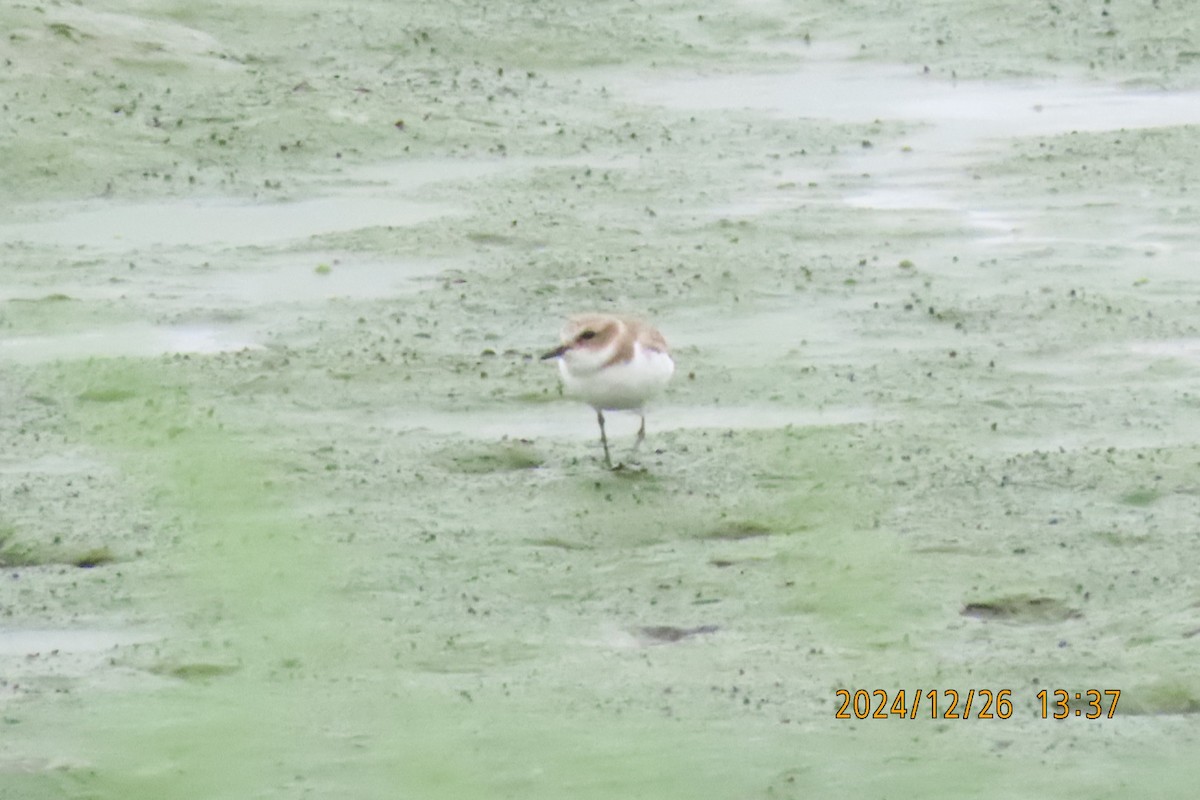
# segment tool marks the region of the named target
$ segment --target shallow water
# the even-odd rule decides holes
[[[398,431],[421,430],[443,435],[459,435],[485,439],[508,437],[520,439],[599,439],[594,412],[586,405],[564,404],[562,408],[453,413],[429,411],[415,414],[407,410],[383,426]],[[773,406],[738,406],[703,408],[666,406],[651,407],[647,414],[647,432],[696,429],[715,430],[741,430],[857,425],[878,419],[878,414],[867,408],[793,408]],[[635,412],[612,412],[605,415],[610,441],[624,443],[615,437],[632,437],[641,423]],[[654,449],[654,438],[648,438],[646,447]]]
[[[14,114],[0,184],[12,197],[0,226],[0,705],[0,793],[24,797],[531,797],[1072,796],[1180,795],[1195,785],[1196,634],[1195,460],[1194,203],[1197,75],[1159,61],[1190,22],[1171,8],[1125,17],[1110,37],[1082,12],[963,9],[951,26],[934,4],[914,4],[902,20],[869,6],[819,5],[805,19],[771,2],[688,10],[496,5],[453,13],[431,6],[251,6],[220,10],[155,3],[3,10],[16,77],[1,84]],[[554,367],[538,361],[564,314],[586,308],[637,310],[662,325],[680,366],[667,396],[649,411],[647,443],[629,456],[637,416],[611,414],[613,451],[629,468],[602,470],[593,412],[557,396]],[[1011,690],[1010,719],[835,719],[837,691]],[[1121,689],[1114,719],[1043,719],[1035,693],[1040,689]]]
[[[363,226],[413,224],[450,213],[448,208],[371,197],[357,198],[337,197],[266,205],[227,201],[158,203],[143,205],[115,206],[106,204],[93,208],[64,209],[60,206],[29,209],[30,216],[55,216],[53,221],[9,224],[1,232],[15,242],[121,252],[167,247],[270,245]]]
[[[877,64],[818,47],[797,69],[756,74],[697,74],[617,80],[618,89],[641,102],[706,113],[748,111],[791,119],[812,119],[840,123],[868,123],[878,120],[909,122],[913,127],[898,142],[877,146],[865,139],[861,148],[847,150],[831,172],[871,177],[870,189],[846,192],[840,200],[852,206],[885,210],[930,209],[961,214],[969,227],[1010,231],[1026,221],[1020,211],[992,209],[991,202],[1002,208],[1011,205],[1008,197],[989,198],[964,188],[963,171],[990,152],[1004,153],[1013,139],[1200,124],[1200,92],[1134,90],[1082,80],[1069,74],[1052,80],[999,81],[957,80],[928,74],[913,66]],[[742,196],[713,210],[721,216],[746,216],[804,203],[805,199],[774,190],[780,184],[827,180],[830,176],[785,166],[770,173],[771,186],[759,196]]]
[[[6,630],[0,642],[0,651],[3,655],[29,657],[33,655],[68,653],[91,653],[109,650],[141,642],[154,640],[152,636],[133,634],[127,631],[81,630]]]

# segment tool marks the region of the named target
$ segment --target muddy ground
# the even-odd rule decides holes
[[[17,798],[304,797],[1079,797],[1176,797],[1195,787],[1200,654],[1197,213],[1200,54],[1191,4],[870,2],[355,4],[114,1],[5,5],[0,105],[0,796]],[[591,308],[640,312],[661,324],[680,366],[670,393],[649,413],[647,448],[630,454],[637,417],[614,415],[610,432],[624,470],[603,470],[592,412],[559,397],[553,368],[538,361],[567,313]],[[838,689],[906,693],[905,718],[838,720]],[[1007,719],[945,719],[946,690],[1011,692]],[[1072,698],[1064,720],[1044,719],[1037,692],[1121,691],[1111,720]],[[936,720],[912,699],[943,691]]]

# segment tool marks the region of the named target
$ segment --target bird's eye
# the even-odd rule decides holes
[[[578,338],[581,340],[588,340],[592,339],[596,336],[596,332],[592,330],[586,330],[580,334]]]

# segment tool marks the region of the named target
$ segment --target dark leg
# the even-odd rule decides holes
[[[601,434],[601,440],[604,452],[606,464],[611,470],[612,466],[605,430],[605,421],[601,410],[597,408],[597,417]]]
[[[634,448],[635,452],[640,446],[645,438],[645,418],[643,413],[641,416],[641,424],[636,437]]]

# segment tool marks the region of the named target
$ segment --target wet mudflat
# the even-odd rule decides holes
[[[166,1],[7,8],[0,285],[0,790],[19,797],[477,797],[1129,796],[1175,796],[1194,784],[1198,604],[1196,332],[1197,59],[1187,6],[965,10],[928,2],[890,17],[878,3],[816,5],[803,16],[783,5],[398,7],[393,4],[252,6],[209,11]],[[675,385],[649,416],[647,448],[629,455],[637,419],[613,414],[610,436],[627,469],[603,471],[592,412],[559,399],[553,370],[538,361],[565,313],[587,308],[642,311],[661,325],[680,363]],[[909,717],[918,691],[1011,691],[1012,713],[1005,719]],[[1039,690],[1121,690],[1115,717],[1089,720],[1085,694],[1064,720],[1042,719]],[[889,719],[836,719],[838,689],[888,692]]]

